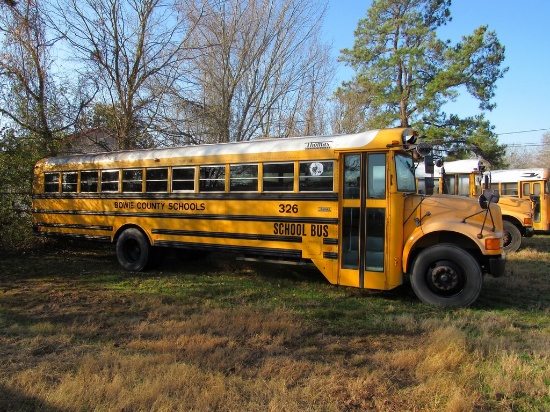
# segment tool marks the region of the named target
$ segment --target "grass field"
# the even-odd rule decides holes
[[[500,278],[486,277],[482,294],[473,307],[457,310],[441,310],[422,304],[406,286],[390,292],[365,291],[329,285],[315,269],[235,261],[232,256],[215,254],[199,262],[183,263],[171,257],[157,270],[137,275],[120,270],[112,249],[91,244],[92,249],[59,244],[38,253],[0,258],[0,411],[420,411],[550,411],[550,236],[537,236],[525,240],[525,247],[508,258],[506,274]]]

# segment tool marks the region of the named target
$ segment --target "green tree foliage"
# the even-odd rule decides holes
[[[500,164],[505,148],[499,147],[492,127],[482,112],[492,110],[496,105],[491,101],[495,94],[496,81],[504,75],[508,68],[501,68],[505,50],[498,40],[496,33],[483,26],[476,29],[471,35],[463,36],[461,41],[454,45],[437,37],[437,29],[451,21],[451,0],[374,0],[366,18],[359,20],[353,48],[342,50],[341,59],[357,72],[352,80],[343,84],[335,95],[343,107],[353,107],[358,95],[362,97],[365,126],[369,128],[399,126],[416,128],[432,140],[446,148],[445,143],[450,142],[450,150],[454,156],[465,156],[467,151],[480,154],[493,164]],[[455,100],[463,90],[479,102],[480,114],[465,118],[443,112],[445,104]],[[464,138],[467,146],[460,148],[453,143]]]
[[[44,154],[36,143],[36,138],[18,136],[13,129],[6,127],[0,130],[0,251],[12,251],[31,246],[35,241],[31,232],[31,188],[34,164]]]

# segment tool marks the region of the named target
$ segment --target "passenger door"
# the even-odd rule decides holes
[[[342,169],[340,174],[342,191],[341,197],[340,224],[340,275],[339,284],[364,288],[384,288],[385,252],[386,218],[387,204],[386,153],[351,153],[342,155],[341,163]]]

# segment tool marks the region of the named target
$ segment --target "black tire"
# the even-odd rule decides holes
[[[480,266],[468,252],[454,245],[444,243],[429,247],[420,252],[413,264],[411,275],[411,285],[416,295],[424,302],[432,306],[456,308],[470,306],[478,297],[482,288],[483,278]]]
[[[514,252],[518,250],[521,246],[522,236],[520,230],[512,223],[508,221],[504,220],[503,223],[503,250],[507,253]]]
[[[116,250],[117,258],[120,264],[125,270],[132,271],[141,271],[146,268],[150,260],[152,253],[152,249],[145,235],[139,230],[135,228],[125,229],[118,239],[116,246]]]

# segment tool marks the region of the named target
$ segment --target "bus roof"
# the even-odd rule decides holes
[[[495,170],[491,171],[491,182],[496,183],[518,182],[521,181],[547,180],[549,176],[549,168],[533,168],[531,169],[521,169],[499,170]]]
[[[454,173],[452,174],[464,173],[479,172],[479,167],[480,159],[466,159],[464,160],[459,160],[455,161],[445,162],[443,166],[445,173]]]
[[[257,139],[252,141],[240,142],[194,145],[169,148],[131,150],[61,156],[42,159],[39,163],[44,167],[80,164],[125,163],[129,163],[137,161],[160,161],[161,159],[190,158],[208,156],[233,155],[241,155],[267,153],[300,152],[311,150],[321,150],[325,149],[338,150],[351,150],[355,148],[363,148],[379,137],[381,149],[392,143],[401,143],[410,129],[398,128],[395,129],[374,130],[353,134],[302,137]]]
[[[454,161],[445,162],[442,167],[434,166],[434,170],[433,177],[441,177],[441,171],[443,168],[446,174],[467,174],[479,171],[479,159],[466,159]],[[423,167],[419,167],[416,174],[417,178],[424,178],[422,177],[432,176],[432,174],[427,174],[423,169]]]

